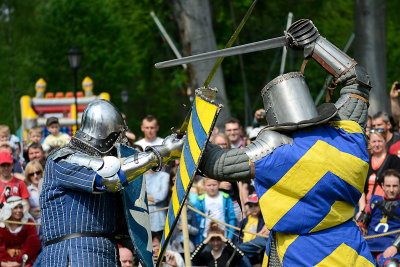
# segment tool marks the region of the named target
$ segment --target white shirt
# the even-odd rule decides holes
[[[144,138],[136,142],[134,143],[138,145],[139,145],[143,148],[143,152],[145,150],[147,146],[161,145],[164,139],[162,138],[158,137],[154,140],[156,141],[151,142],[147,142]]]
[[[146,183],[147,193],[153,195],[154,200],[155,204],[153,205],[149,205],[149,212],[163,208],[168,206],[167,198],[168,194],[169,186],[169,181],[170,177],[168,173],[162,171],[158,172],[153,172],[149,171],[143,175]],[[167,211],[167,210],[150,213],[150,221],[151,231],[160,231],[164,230],[165,223],[166,221]]]
[[[225,219],[223,205],[223,196],[220,191],[219,194],[215,197],[211,197],[207,195],[205,197],[205,214],[215,219],[220,221],[225,222]],[[207,231],[209,227],[211,220],[207,218],[206,217],[205,224],[205,228],[203,234],[204,237],[207,237]]]

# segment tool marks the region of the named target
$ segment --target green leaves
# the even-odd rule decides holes
[[[178,125],[184,115],[182,104],[189,104],[189,99],[186,93],[189,78],[185,70],[180,67],[157,70],[152,66],[155,62],[176,58],[161,35],[149,13],[154,11],[180,50],[178,30],[168,1],[158,0],[93,0],[89,1],[69,0],[3,0],[0,5],[0,92],[0,123],[7,123],[13,130],[13,113],[20,121],[19,98],[23,95],[35,96],[34,83],[41,77],[47,81],[47,92],[73,91],[73,73],[69,66],[66,53],[74,43],[83,53],[81,65],[78,71],[78,87],[85,76],[93,78],[95,95],[101,92],[109,92],[112,101],[124,111],[120,96],[122,90],[128,90],[129,99],[126,109],[129,125],[137,136],[141,135],[140,129],[141,119],[148,114],[153,114],[159,118],[160,128],[160,135],[167,135],[171,126]],[[302,18],[310,18],[314,22],[321,34],[340,48],[343,48],[354,29],[354,1],[340,0],[310,0],[298,1],[259,1],[239,36],[240,44],[248,43],[282,35],[286,25],[288,11],[294,12],[294,20]],[[281,50],[272,50],[243,55],[245,73],[253,112],[262,106],[260,92],[264,85],[279,74]],[[237,25],[253,1],[249,0],[211,0],[215,34],[219,49],[223,47],[234,31],[233,16]],[[393,81],[400,80],[400,53],[398,48],[400,17],[396,12],[399,8],[399,1],[387,1],[387,56],[388,90]],[[244,121],[244,101],[243,82],[238,57],[231,57],[224,60],[223,67],[226,87],[231,110],[233,115]],[[310,62],[305,70],[306,79],[314,97],[318,94],[327,76],[318,64]],[[299,71],[303,58],[302,53],[289,50],[285,71]],[[5,18],[4,7],[12,9],[9,22]],[[14,89],[16,99],[12,100],[11,88]],[[352,47],[348,55],[353,56]]]

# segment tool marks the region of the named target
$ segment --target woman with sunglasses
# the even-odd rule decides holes
[[[388,153],[386,146],[386,141],[383,129],[379,129],[371,128],[369,138],[370,159],[370,163],[368,171],[367,178],[365,186],[364,191],[359,201],[359,212],[356,217],[358,218],[361,213],[369,203],[372,194],[381,196],[385,196],[382,188],[381,187],[381,176],[384,171],[388,169],[395,169],[400,171],[400,159],[396,156]]]
[[[29,200],[30,204],[30,209],[29,211],[35,220],[37,220],[40,218],[39,195],[40,195],[39,188],[39,182],[43,177],[43,168],[39,161],[30,161],[26,166],[25,170],[25,174],[26,182],[28,182],[29,186],[28,185],[28,190],[30,194]]]

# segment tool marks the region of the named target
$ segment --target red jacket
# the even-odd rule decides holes
[[[23,254],[27,254],[28,256],[27,267],[34,263],[39,253],[41,246],[38,235],[36,229],[35,225],[24,225],[18,233],[14,234],[9,231],[8,228],[0,228],[0,262],[14,261],[21,263]],[[13,258],[7,251],[7,249],[21,249],[22,252]],[[33,222],[31,219],[29,222]]]

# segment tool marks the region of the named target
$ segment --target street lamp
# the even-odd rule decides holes
[[[123,90],[122,92],[121,90],[121,99],[124,106],[124,110],[126,117],[127,115],[127,107],[128,99],[129,97],[128,92],[127,90]]]
[[[74,98],[75,104],[76,124],[76,130],[78,130],[78,114],[77,95],[77,70],[79,67],[82,54],[76,47],[74,44],[69,51],[67,53],[70,66],[72,68],[74,76]]]

